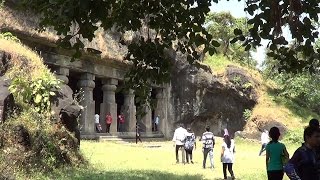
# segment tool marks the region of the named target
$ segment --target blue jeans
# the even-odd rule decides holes
[[[203,148],[204,159],[203,160],[203,168],[207,167],[206,166],[206,160],[209,153],[209,157],[211,166],[212,169],[214,167],[213,154],[213,148]]]

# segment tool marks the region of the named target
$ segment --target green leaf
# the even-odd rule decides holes
[[[239,29],[239,28],[235,28],[237,29],[234,29],[234,34],[237,35],[242,35],[242,30]]]
[[[35,103],[38,104],[40,103],[42,99],[42,95],[41,94],[37,94],[34,100]]]
[[[220,43],[218,41],[214,40],[212,40],[212,45],[215,47],[219,47],[220,45]]]

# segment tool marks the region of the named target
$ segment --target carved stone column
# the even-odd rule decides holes
[[[142,118],[142,122],[145,127],[145,132],[152,132],[152,122],[153,124],[152,116],[152,112],[151,108],[149,104],[146,104],[144,108],[145,114]]]
[[[136,108],[134,100],[135,97],[134,92],[133,90],[129,90],[128,92],[124,94],[124,108],[125,124],[125,131],[131,132],[135,132],[136,116]]]
[[[78,85],[79,87],[81,92],[83,92],[83,100],[79,103],[84,107],[81,113],[80,120],[80,129],[83,134],[90,134],[95,132],[94,125],[95,103],[93,99],[93,90],[95,86],[94,78],[94,74],[86,73],[81,75],[79,82],[78,80]]]
[[[101,103],[100,108],[100,115],[102,120],[106,123],[106,114],[110,112],[113,120],[110,128],[110,132],[117,132],[117,106],[115,98],[115,92],[117,88],[118,82],[118,80],[114,79],[107,79],[102,81],[103,87],[102,85],[103,95],[103,103]]]
[[[159,131],[160,131],[164,133],[165,131],[165,127],[167,119],[166,114],[166,97],[165,99],[164,89],[160,88],[162,89],[157,89],[156,100],[156,106],[155,113],[155,117],[159,115],[159,123],[158,127]]]

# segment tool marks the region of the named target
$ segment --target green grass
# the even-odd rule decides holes
[[[58,169],[49,175],[37,174],[32,175],[29,179],[39,179],[88,180],[138,180],[190,180],[211,179],[215,180],[222,179],[222,165],[219,160],[222,140],[218,139],[216,146],[214,150],[215,169],[202,169],[202,153],[201,148],[197,148],[194,152],[194,160],[195,164],[175,164],[175,158],[174,149],[171,142],[150,142],[137,145],[133,143],[94,142],[90,141],[82,141],[81,148],[82,152],[89,162],[88,166],[82,166],[78,168],[73,168],[67,167]],[[257,142],[252,142],[244,140],[236,140],[236,160],[234,166],[234,171],[237,179],[249,180],[266,179],[265,160],[265,156],[257,156],[261,145]],[[292,145],[288,147],[290,154],[299,146]],[[148,147],[156,145],[161,147]],[[209,158],[206,165],[209,166]],[[24,175],[21,179],[27,179]]]

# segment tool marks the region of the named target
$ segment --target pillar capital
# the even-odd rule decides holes
[[[106,84],[105,83],[102,87],[102,89],[105,93],[106,91],[115,92],[117,88],[117,86],[116,85]]]
[[[93,89],[95,86],[95,82],[92,80],[79,80],[78,82],[78,86],[81,88],[89,88]]]
[[[116,79],[110,78],[108,79],[103,79],[102,82],[103,85],[107,84],[110,85],[118,85],[118,80]]]
[[[59,67],[61,66],[54,68],[53,71],[54,69],[54,73],[56,77],[56,78],[61,80],[66,84],[68,84],[69,80],[67,76],[69,76],[69,69],[64,67]]]

